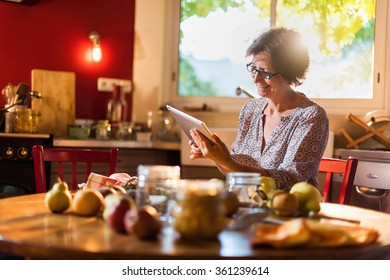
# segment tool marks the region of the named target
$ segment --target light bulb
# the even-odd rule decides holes
[[[98,32],[94,31],[89,34],[89,39],[93,42],[92,57],[93,61],[96,62],[100,62],[102,58],[102,53],[100,45],[100,36]]]
[[[100,46],[94,46],[92,52],[92,58],[94,62],[100,62],[102,57],[102,52]]]

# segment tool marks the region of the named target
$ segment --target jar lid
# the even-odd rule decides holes
[[[180,167],[178,166],[156,165],[139,165],[137,170],[138,176],[139,178],[150,177],[148,178],[161,179],[179,179],[180,177]]]
[[[229,185],[252,184],[259,185],[260,183],[261,175],[260,173],[242,172],[228,172],[226,176],[226,180]]]
[[[182,179],[181,181],[180,179],[179,187],[180,193],[178,194],[178,198],[183,197],[188,195],[203,196],[216,196],[221,193],[224,189],[225,185],[223,181],[219,179],[205,180],[207,179]]]

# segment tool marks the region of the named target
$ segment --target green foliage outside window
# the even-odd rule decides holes
[[[374,33],[374,29],[375,1],[371,0],[278,0],[276,7],[276,25],[281,26],[285,24],[285,20],[289,19],[292,15],[305,16],[309,15],[313,23],[312,28],[320,38],[318,47],[321,52],[327,57],[347,56],[351,50],[361,50],[362,54],[371,52]],[[203,81],[198,77],[194,68],[189,59],[180,55],[179,61],[179,95],[184,96],[216,96],[216,88],[211,81]],[[245,11],[245,3],[248,1],[240,0],[181,0],[181,23],[192,16],[203,17],[207,17],[211,12],[221,9],[226,12],[230,7],[239,8]],[[361,56],[361,61],[357,61],[358,67],[349,69],[356,75],[361,75],[362,79],[368,81],[371,77],[371,73],[366,70],[372,68],[371,61],[366,61],[366,57]],[[270,18],[271,1],[259,0],[249,0],[253,5],[259,8],[259,18]],[[334,79],[337,79],[337,75],[335,75]],[[181,32],[180,37],[184,35]]]

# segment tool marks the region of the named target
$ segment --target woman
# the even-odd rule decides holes
[[[195,129],[191,131],[194,142],[190,141],[191,149],[190,158],[195,159],[204,157],[213,160],[223,174],[230,172],[257,172],[264,176],[269,176],[275,179],[278,188],[288,191],[296,182],[306,181],[318,188],[317,176],[319,164],[327,143],[328,135],[328,120],[325,110],[302,93],[295,90],[295,86],[302,84],[309,66],[309,60],[308,49],[302,44],[300,34],[292,29],[282,28],[274,28],[257,37],[247,50],[248,63],[247,67],[257,88],[260,98],[252,99],[247,102],[241,110],[238,125],[238,134],[232,146],[231,152],[216,134],[212,135],[215,143],[210,143],[200,132]]]

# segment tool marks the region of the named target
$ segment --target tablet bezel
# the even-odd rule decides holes
[[[209,140],[214,143],[215,142],[212,137],[212,135],[210,131],[204,122],[190,115],[185,113],[180,110],[169,105],[166,105],[166,107],[188,137],[190,139],[194,141],[190,133],[191,129],[195,128],[199,131]]]

